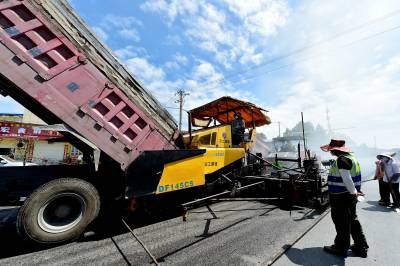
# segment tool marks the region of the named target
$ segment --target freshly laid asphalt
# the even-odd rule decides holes
[[[236,201],[232,202],[220,202],[189,211],[188,221],[183,222],[181,216],[133,229],[135,233],[142,240],[161,265],[255,265],[266,264],[282,251],[284,247],[293,242],[319,218],[321,213],[307,208],[295,208],[289,217],[290,212],[274,205],[256,201]],[[19,241],[14,231],[13,218],[16,212],[9,214],[4,210],[0,214],[0,234],[2,238],[0,253],[0,265],[76,265],[80,264],[91,265],[148,265],[152,262],[149,257],[130,233],[123,233],[105,237],[88,236],[77,242],[42,250],[29,247],[24,243]]]
[[[400,232],[399,228],[400,214],[389,208],[377,205],[378,195],[376,181],[371,181],[363,184],[363,190],[366,194],[366,200],[358,205],[359,218],[363,226],[370,248],[367,259],[358,257],[350,251],[347,257],[340,257],[325,253],[322,249],[323,246],[332,244],[334,237],[334,227],[328,211],[322,214],[307,208],[295,208],[289,217],[289,211],[264,202],[252,201],[219,202],[190,211],[187,222],[178,217],[135,228],[134,232],[145,244],[161,265],[268,265],[275,260],[274,265],[399,265],[400,258],[399,247]],[[0,265],[68,265],[75,264],[98,265],[149,265],[152,261],[136,240],[127,232],[105,236],[89,235],[76,242],[46,249],[28,246],[16,237],[14,224],[16,209],[0,209],[0,233],[2,241],[0,252]],[[287,247],[291,248],[281,255]]]
[[[379,199],[378,186],[377,181],[370,181],[363,184],[362,189],[365,194],[365,201],[358,204],[357,208],[359,219],[363,227],[368,243],[370,247],[367,258],[361,258],[349,251],[347,257],[336,256],[324,252],[322,246],[332,244],[335,236],[335,230],[329,214],[325,217],[311,230],[273,264],[274,266],[293,265],[364,265],[378,265],[393,266],[400,265],[400,254],[399,250],[400,246],[400,213],[395,212],[395,209],[379,206],[377,202]]]

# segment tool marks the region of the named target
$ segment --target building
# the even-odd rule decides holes
[[[50,131],[41,129],[40,127],[46,124],[27,110],[24,114],[0,114],[0,155],[8,155],[13,157],[17,160],[25,160],[29,162],[33,162],[39,164],[48,164],[71,163],[77,162],[78,156],[82,153],[69,143],[61,141],[63,135],[56,131]]]
[[[46,125],[46,123],[42,120],[36,116],[31,112],[29,110],[25,109],[24,112],[21,123],[22,122],[24,123],[28,123],[42,125]]]
[[[15,122],[22,122],[24,115],[22,114],[16,114],[4,113],[0,113],[0,121]]]

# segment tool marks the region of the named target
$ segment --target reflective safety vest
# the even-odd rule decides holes
[[[334,164],[331,166],[328,177],[328,189],[329,193],[343,193],[348,192],[347,188],[346,188],[342,178],[340,174],[339,169],[337,165],[337,159]],[[352,167],[350,171],[350,174],[353,182],[357,191],[360,192],[361,186],[361,170],[359,162],[351,155],[349,154],[345,154],[347,155],[341,155],[351,160],[352,162]]]

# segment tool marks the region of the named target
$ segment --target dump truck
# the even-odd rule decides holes
[[[99,40],[65,0],[44,1],[40,0],[0,0],[0,91],[2,95],[12,97],[48,124],[38,130],[49,130],[61,132],[66,140],[82,151],[84,164],[74,165],[42,165],[0,168],[0,203],[20,204],[16,225],[18,233],[22,238],[39,243],[49,244],[70,241],[80,236],[104,208],[113,208],[114,204],[122,204],[133,211],[136,200],[168,193],[215,184],[221,177],[230,180],[229,175],[237,176],[246,163],[246,154],[255,138],[255,127],[271,123],[269,117],[254,104],[226,97],[189,112],[189,132],[184,134],[178,131],[176,123],[172,117],[141,83],[119,62],[108,48]],[[232,146],[231,125],[234,111],[241,111],[245,117],[247,131],[239,145]],[[214,119],[214,126],[201,126],[197,129],[193,129],[201,119],[203,123],[208,119]]]

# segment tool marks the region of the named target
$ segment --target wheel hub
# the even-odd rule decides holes
[[[39,209],[38,216],[38,224],[41,229],[47,232],[52,233],[61,233],[71,229],[75,226],[81,221],[84,214],[86,210],[86,205],[84,199],[80,195],[73,193],[63,193],[55,196],[51,198]]]

